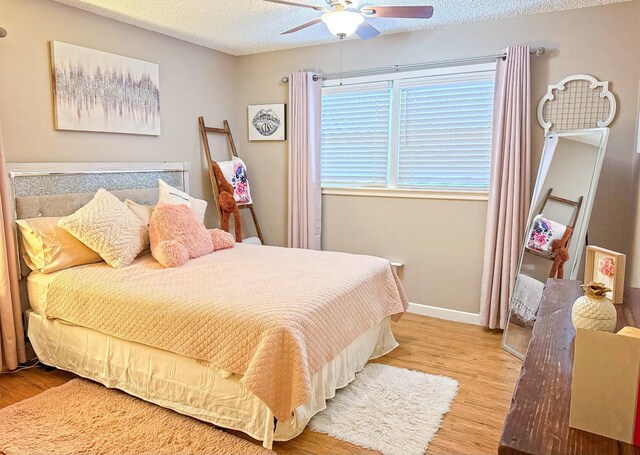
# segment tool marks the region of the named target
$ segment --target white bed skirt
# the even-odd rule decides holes
[[[312,393],[309,400],[295,410],[294,415],[287,421],[278,421],[277,428],[273,432],[273,416],[267,406],[240,383],[241,376],[222,374],[208,364],[166,351],[113,337],[93,330],[45,318],[34,312],[28,311],[28,337],[39,359],[43,363],[101,383],[108,387],[120,389],[134,396],[221,427],[241,431],[269,446],[272,440],[286,441],[300,435],[313,415],[325,409],[327,400],[335,396],[335,390],[346,386],[366,364],[368,360],[384,355],[398,346],[390,327],[390,318],[362,334],[312,378]]]

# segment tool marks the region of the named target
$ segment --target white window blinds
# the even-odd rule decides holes
[[[492,130],[494,71],[459,75],[427,78],[409,81],[399,81],[398,154],[397,187],[403,187],[452,190],[487,190],[489,185]]]
[[[387,186],[390,136],[390,123],[391,91],[389,82],[353,85],[345,87],[327,87],[323,89],[322,104],[322,127],[321,162],[322,182],[324,186]]]
[[[487,191],[489,186],[491,153],[495,63],[439,68],[409,72],[366,76],[338,82],[328,81],[322,90],[322,185],[326,187],[372,187],[453,191]]]

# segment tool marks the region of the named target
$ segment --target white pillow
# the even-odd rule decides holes
[[[131,264],[138,254],[148,247],[148,239],[147,228],[141,220],[122,202],[115,196],[104,189],[99,189],[91,201],[71,215],[60,219],[57,224],[96,252],[113,268],[120,268]]]
[[[159,203],[163,203],[177,205],[185,205],[194,210],[200,220],[204,222],[204,218],[207,206],[207,202],[203,200],[194,198],[188,194],[169,185],[159,178]]]
[[[150,206],[141,204],[138,203],[129,199],[125,199],[125,202],[128,208],[147,226],[149,225],[151,216],[155,207],[155,205]]]

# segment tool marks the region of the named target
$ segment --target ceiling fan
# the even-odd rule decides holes
[[[377,29],[367,22],[366,18],[405,18],[428,19],[433,16],[433,6],[364,6],[360,8],[355,7],[352,0],[326,0],[327,7],[297,3],[285,0],[264,0],[269,2],[298,7],[309,8],[323,13],[321,17],[305,23],[281,33],[283,35],[293,33],[322,22],[326,24],[330,32],[341,40],[355,33],[362,39],[366,40],[377,36],[381,33]]]

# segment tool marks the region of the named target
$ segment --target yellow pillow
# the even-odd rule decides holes
[[[103,261],[99,254],[89,248],[64,229],[58,226],[59,217],[42,217],[15,221],[21,231],[23,256],[25,262],[32,270],[45,273],[49,273],[76,266]]]

